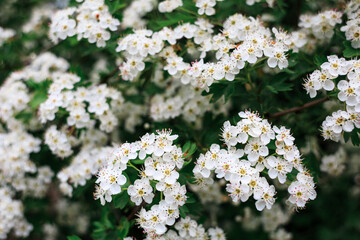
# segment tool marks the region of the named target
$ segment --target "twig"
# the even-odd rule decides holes
[[[116,74],[119,70],[118,65],[116,68],[112,70],[109,74],[105,75],[101,80],[100,83],[106,83],[110,78]]]
[[[272,114],[269,115],[269,118],[275,118],[280,117],[287,114],[294,112],[297,112],[307,108],[309,108],[315,105],[319,104],[328,100],[329,100],[329,97],[327,96],[320,99],[315,100],[298,107],[295,107],[282,111]]]
[[[129,221],[132,220],[136,213],[144,206],[146,202],[144,201],[138,206],[134,207],[131,213],[127,216],[127,220]]]
[[[50,212],[53,217],[55,217],[56,213],[56,207],[57,203],[60,198],[61,197],[57,187],[54,183],[50,183],[48,187],[47,194],[47,195],[49,198],[50,203],[48,207],[49,207]]]

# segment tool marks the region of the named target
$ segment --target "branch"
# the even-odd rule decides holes
[[[269,118],[275,118],[280,117],[287,114],[294,112],[302,111],[304,109],[309,108],[313,106],[324,102],[330,99],[329,98],[328,96],[325,97],[321,98],[307,103],[301,106],[297,107],[295,107],[282,111],[272,114],[269,115]]]
[[[119,67],[117,66],[116,68],[112,70],[109,74],[105,75],[101,80],[100,83],[105,83],[113,76],[119,71]]]
[[[134,207],[131,213],[127,216],[127,220],[129,221],[133,219],[133,218],[136,214],[146,203],[144,200],[139,206]]]

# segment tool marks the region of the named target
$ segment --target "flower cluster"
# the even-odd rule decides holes
[[[145,240],[150,240],[154,239],[163,240],[172,239],[176,240],[197,239],[221,240],[226,240],[225,233],[221,228],[217,227],[213,228],[209,228],[207,232],[205,228],[204,228],[202,224],[199,224],[188,216],[185,218],[181,218],[175,225],[176,230],[169,230],[164,234],[160,236],[155,233],[146,235]],[[132,237],[128,237],[123,240],[135,240]]]
[[[60,189],[65,195],[72,196],[73,187],[84,186],[89,179],[93,176],[96,175],[99,170],[105,163],[108,157],[114,150],[112,147],[97,147],[93,144],[83,145],[79,153],[72,159],[70,165],[60,171],[57,175],[58,179],[61,181],[60,185]],[[97,135],[101,137],[101,132],[98,132],[98,134],[91,135],[93,136]]]
[[[54,174],[48,166],[37,167],[34,162],[30,160],[30,154],[35,153],[40,151],[40,139],[34,137],[30,134],[26,132],[25,127],[22,123],[11,118],[7,123],[8,132],[0,133],[0,217],[0,239],[7,239],[7,234],[13,229],[15,237],[27,237],[33,228],[25,219],[23,213],[23,205],[21,201],[16,200],[15,196],[21,193],[25,196],[29,196],[39,198],[44,196]]]
[[[321,160],[320,170],[327,173],[332,176],[337,176],[341,174],[345,170],[346,154],[343,148],[340,148],[335,154],[324,156]]]
[[[181,0],[165,0],[161,2],[160,2],[158,6],[159,13],[160,12],[171,12],[177,8],[183,5],[183,1]]]
[[[206,232],[204,228],[201,224],[197,224],[197,222],[189,217],[187,216],[186,218],[182,218],[180,221],[175,224],[175,228],[178,232],[178,234],[177,235],[175,231],[170,231],[165,235],[171,235],[171,238],[173,235],[175,239],[196,239],[225,240],[226,238],[224,233],[222,229],[218,227],[214,228],[211,228]]]
[[[221,190],[223,184],[218,181],[214,181],[213,176],[209,177],[211,178],[203,179],[207,181],[195,184],[190,184],[189,186],[192,191],[192,192],[196,193],[202,203],[205,204],[211,203],[220,204],[223,200],[223,196]]]
[[[87,88],[83,87],[79,87],[74,91],[67,91],[73,89],[75,84],[81,80],[77,75],[69,73],[60,73],[58,74],[53,74],[52,78],[53,82],[50,87],[48,99],[40,105],[39,114],[41,122],[44,123],[49,120],[51,121],[55,119],[55,114],[61,109],[65,109],[69,114],[67,120],[68,126],[74,126],[77,128],[93,128],[95,121],[91,118],[92,116],[100,120],[100,129],[106,132],[111,132],[118,123],[118,120],[112,111],[117,108],[121,108],[123,104],[124,100],[121,93],[113,88],[108,87],[104,84],[96,86],[92,86]],[[115,109],[110,109],[110,105],[114,108]]]
[[[249,231],[253,231],[257,229],[261,224],[264,231],[270,233],[270,239],[274,240],[281,239],[291,239],[291,235],[282,228],[285,225],[289,222],[292,213],[289,209],[283,208],[277,203],[270,209],[266,209],[262,212],[260,216],[254,214],[249,207],[246,207],[243,216],[237,216],[236,220],[241,221],[243,228]],[[283,238],[280,236],[288,236],[287,238]]]
[[[160,131],[155,134],[147,134],[141,137],[141,140],[131,143],[125,143],[118,147],[114,151],[107,161],[105,166],[100,170],[97,176],[97,188],[95,194],[95,199],[100,199],[103,205],[105,201],[110,202],[113,195],[120,193],[124,189],[122,188],[128,181],[124,172],[129,166],[139,171],[141,178],[136,180],[126,189],[132,202],[139,206],[144,201],[149,204],[152,203],[155,195],[153,190],[158,190],[164,198],[157,204],[152,206],[150,210],[141,209],[139,213],[138,223],[148,234],[163,234],[167,230],[166,225],[172,226],[179,215],[179,206],[184,205],[187,198],[186,193],[186,188],[178,182],[179,174],[177,169],[181,169],[184,163],[183,154],[181,149],[173,145],[173,141],[177,139],[177,135],[171,135],[171,131]],[[131,163],[136,159],[143,160],[144,165],[144,169],[140,170]]]
[[[126,51],[128,56],[127,61],[123,63],[120,67],[122,78],[125,80],[132,80],[145,68],[145,64],[142,60],[149,55],[153,55],[160,52],[163,46],[163,43],[160,38],[159,34],[155,34],[150,30],[136,30],[134,34],[131,34],[120,40],[116,49],[117,52]]]
[[[4,42],[15,36],[16,32],[14,30],[10,29],[5,29],[1,27],[0,28],[0,47],[2,46]]]
[[[47,129],[44,136],[44,142],[48,145],[50,149],[53,154],[63,158],[70,156],[73,152],[71,148],[72,144],[76,144],[76,138],[72,136],[68,136],[66,132],[63,130],[57,130],[55,125],[53,125]]]
[[[346,7],[346,13],[348,20],[345,25],[341,27],[341,31],[345,32],[346,39],[351,41],[351,46],[354,48],[360,48],[360,28],[359,26],[360,22],[359,13],[360,9],[360,5],[359,1],[349,1]]]
[[[7,126],[12,130],[8,133],[0,133],[0,165],[1,173],[5,179],[10,177],[9,181],[12,178],[20,178],[24,177],[26,173],[32,173],[36,172],[36,167],[34,163],[30,161],[30,153],[34,152],[38,152],[40,149],[40,140],[27,133],[23,128],[22,124],[14,120]]]
[[[246,0],[246,4],[251,6],[255,4],[256,3],[263,1],[261,0]],[[274,5],[275,0],[266,0],[266,3],[270,6],[268,7],[273,7]]]
[[[325,139],[330,139],[334,141],[339,141],[342,132],[351,132],[355,127],[360,128],[360,84],[358,80],[360,75],[360,60],[347,60],[343,58],[338,58],[335,54],[327,57],[328,61],[321,65],[321,70],[316,70],[308,76],[308,77],[305,81],[304,86],[307,92],[312,98],[316,96],[318,91],[322,89],[329,91],[333,90],[335,87],[336,79],[341,78],[346,78],[337,82],[338,98],[340,101],[345,103],[346,109],[337,111],[332,113],[332,116],[328,116],[322,125],[322,134]]]
[[[54,13],[54,6],[51,4],[46,4],[39,7],[33,9],[31,16],[31,17],[22,27],[22,31],[25,33],[41,31],[43,31],[42,26],[44,24],[45,20],[49,20]]]
[[[126,60],[120,67],[121,75],[124,80],[135,80],[145,68],[145,61],[156,61],[157,65],[184,84],[190,84],[194,87],[207,90],[214,81],[225,79],[232,82],[236,76],[247,64],[255,64],[267,59],[268,67],[283,69],[288,67],[287,51],[292,50],[297,53],[301,48],[309,52],[316,45],[316,39],[326,39],[331,38],[335,25],[341,22],[341,12],[330,10],[311,17],[306,15],[302,16],[301,29],[290,34],[274,28],[271,30],[263,26],[261,20],[250,17],[246,17],[240,14],[234,14],[224,21],[222,32],[214,35],[214,25],[204,19],[198,19],[194,24],[183,23],[173,29],[166,27],[156,33],[145,29],[137,30],[121,39],[116,50],[123,53]],[[200,61],[196,61],[190,64],[184,61],[183,57],[179,56],[176,48],[167,47],[167,44],[174,45],[183,38],[187,39],[189,48],[187,50],[191,56],[200,52]],[[215,1],[197,1],[201,12],[212,14]],[[214,51],[216,58],[216,62],[204,62],[205,56]],[[167,2],[176,2],[174,1],[166,1],[159,4]],[[318,20],[322,24],[316,23]],[[321,24],[320,30],[318,28]]]
[[[9,188],[0,187],[0,196],[1,194],[0,203],[0,239],[7,239],[7,235],[13,228],[15,237],[27,237],[34,227],[26,221],[23,214],[23,205],[21,201],[15,200],[12,198],[14,194]]]
[[[306,15],[301,15],[300,18],[299,27],[302,27],[311,31],[311,32],[316,38],[321,39],[331,39],[334,33],[334,29],[336,24],[340,24],[342,21],[342,17],[343,13],[339,11],[333,10],[328,10],[315,15],[305,14]]]
[[[54,55],[50,53],[43,53],[35,58],[30,65],[19,71],[11,73],[11,75],[7,78],[3,84],[0,89],[0,117],[3,121],[7,121],[13,118],[15,114],[16,114],[27,108],[29,102],[31,98],[26,83],[31,80],[37,83],[43,82],[47,79],[51,78],[53,74],[57,74],[62,73],[68,69],[69,65],[64,59],[58,58]]]
[[[85,38],[91,43],[96,43],[97,48],[106,46],[106,41],[110,40],[110,32],[106,30],[115,31],[120,24],[119,20],[112,17],[107,6],[104,4],[104,0],[86,0],[77,8],[73,7],[57,11],[52,18],[49,34],[51,40],[56,43],[61,40],[77,35],[78,40]]]
[[[227,110],[230,105],[230,102],[224,103],[220,101],[216,103],[211,106],[209,102],[211,97],[207,96],[202,96],[200,89],[181,84],[179,81],[175,81],[174,79],[170,79],[169,84],[171,83],[167,90],[164,94],[158,94],[154,96],[151,100],[150,111],[150,116],[156,121],[160,121],[174,118],[180,116],[187,122],[195,122],[201,127],[201,118],[205,113],[207,111],[211,111],[215,113],[222,113],[226,114]],[[174,97],[174,92],[176,94]]]
[[[254,113],[246,111],[238,113],[242,119],[234,126],[228,121],[224,123],[222,137],[228,149],[221,149],[219,145],[213,144],[208,151],[197,159],[196,166],[193,171],[198,178],[208,178],[211,172],[215,172],[217,178],[223,178],[229,182],[226,186],[226,190],[234,202],[241,201],[246,202],[252,194],[256,202],[256,208],[261,211],[265,208],[270,209],[274,203],[276,191],[274,186],[269,184],[266,178],[261,176],[260,173],[267,169],[268,176],[272,179],[277,179],[282,184],[286,182],[288,174],[292,173],[294,168],[299,172],[296,178],[297,180],[291,183],[288,190],[291,195],[289,201],[299,207],[304,207],[306,201],[315,199],[316,195],[313,179],[307,172],[305,167],[301,163],[301,159],[300,152],[294,144],[294,140],[289,130],[284,127],[272,127],[267,120],[261,118]],[[270,148],[270,143],[274,144],[276,148]],[[244,148],[235,148],[239,144]],[[270,154],[270,149],[275,152]]]
[[[123,13],[123,17],[121,27],[124,28],[129,28],[140,29],[145,27],[147,22],[146,20],[141,18],[144,16],[149,12],[153,10],[155,5],[157,1],[155,0],[134,0],[133,2],[132,0],[130,6],[125,9]]]

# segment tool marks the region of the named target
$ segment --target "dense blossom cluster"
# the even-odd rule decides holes
[[[146,26],[147,22],[146,20],[141,18],[147,13],[153,10],[157,1],[155,0],[134,0],[133,2],[132,0],[130,6],[125,9],[123,13],[123,17],[121,27],[124,28],[131,28],[138,29],[142,28]]]
[[[359,27],[360,21],[359,13],[360,11],[360,2],[355,0],[356,1],[349,1],[349,2],[346,7],[346,13],[348,20],[345,25],[341,27],[341,31],[345,32],[346,39],[351,41],[351,46],[355,48],[360,48],[360,25]]]
[[[154,239],[161,240],[166,240],[171,239],[175,240],[198,239],[221,240],[227,240],[224,232],[221,228],[217,227],[213,228],[209,228],[207,232],[205,228],[204,228],[202,224],[199,224],[194,220],[187,216],[186,218],[181,218],[175,225],[175,230],[170,230],[161,236],[154,234],[148,234],[145,240],[150,240]],[[131,237],[128,237],[123,240],[135,240]]]
[[[327,91],[331,91],[335,89],[335,85],[337,81],[338,98],[340,101],[345,103],[346,109],[333,112],[331,116],[328,116],[322,124],[322,134],[325,139],[330,139],[334,141],[339,141],[343,132],[350,132],[360,127],[360,84],[359,80],[360,68],[360,60],[347,60],[343,58],[338,58],[335,54],[327,57],[328,61],[322,64],[320,70],[316,70],[309,75],[304,84],[305,88],[310,96],[312,98],[316,96],[318,91],[323,89]],[[341,79],[338,81],[335,79]]]
[[[334,29],[336,24],[338,24],[342,22],[341,18],[343,14],[344,13],[334,10],[328,10],[315,15],[308,15],[308,14],[300,16],[300,21],[299,26],[304,28],[310,30],[311,32],[316,38],[321,39],[331,39],[334,33]]]
[[[60,193],[72,198],[76,188],[87,184],[96,175],[96,189],[93,197],[103,205],[126,193],[132,203],[127,203],[125,213],[136,204],[136,221],[123,217],[132,225],[134,221],[143,229],[147,239],[194,239],[225,240],[225,232],[217,226],[214,209],[219,210],[220,203],[231,202],[235,206],[254,197],[256,209],[262,212],[256,216],[248,207],[241,219],[244,229],[253,230],[261,225],[272,239],[291,239],[292,235],[282,228],[290,220],[291,210],[304,207],[307,202],[316,198],[314,179],[302,163],[302,156],[289,129],[272,125],[255,113],[247,111],[238,113],[241,119],[233,125],[227,120],[223,125],[221,136],[224,144],[209,144],[209,149],[199,143],[196,134],[206,120],[203,116],[227,117],[235,109],[246,107],[247,102],[237,104],[234,100],[222,97],[216,103],[213,84],[221,82],[233,87],[244,80],[252,83],[249,74],[264,74],[291,73],[289,56],[308,58],[306,53],[313,53],[317,45],[329,43],[345,13],[348,21],[340,29],[354,48],[360,48],[360,0],[353,0],[348,3],[344,12],[333,10],[301,15],[297,31],[287,32],[281,29],[267,27],[266,14],[257,18],[236,13],[224,19],[208,17],[215,15],[219,0],[199,0],[184,2],[180,0],[133,0],[125,7],[106,0],[113,8],[109,8],[103,0],[78,0],[72,6],[57,10],[56,4],[47,4],[35,9],[30,18],[22,28],[23,35],[32,39],[32,33],[42,34],[48,29],[48,36],[55,46],[67,38],[77,36],[77,40],[85,39],[99,47],[109,46],[98,56],[89,73],[83,74],[65,60],[45,51],[21,60],[27,66],[10,74],[0,88],[0,238],[28,237],[33,228],[25,219],[26,207],[19,199],[49,197],[51,211],[56,215],[55,224],[46,222],[43,226],[43,235],[50,240],[62,235],[57,226],[74,227],[79,234],[87,234],[91,218],[80,204],[61,199]],[[349,134],[360,127],[360,59],[347,60],[333,55],[305,80],[304,87],[312,99],[320,90],[331,91],[346,106],[327,117],[322,125],[323,138],[339,141],[343,133]],[[190,154],[174,143],[178,136],[166,131],[142,135],[139,141],[120,143],[126,140],[129,133],[138,134],[140,124],[147,132],[168,121],[195,132],[192,140],[197,158],[194,166]],[[322,157],[320,170],[336,177],[345,171],[346,155],[342,148],[334,154]],[[196,222],[196,213],[190,211],[189,216],[183,217],[183,211],[193,199],[188,189],[194,193],[212,217],[202,225]],[[167,21],[147,25],[153,15],[164,13],[167,19],[175,11],[190,13],[193,20],[163,27]],[[18,40],[19,35],[13,30],[0,27],[0,47],[8,40]],[[61,168],[41,164],[43,155],[50,154],[66,160],[56,162]],[[290,195],[286,202],[289,209],[283,209],[276,201],[277,190],[286,190]],[[29,50],[41,45],[51,48],[47,39],[40,43],[30,40],[23,48]],[[110,52],[118,67],[109,74],[107,57]],[[264,1],[270,8],[276,4],[274,0],[246,0],[247,6]],[[114,50],[115,38],[119,36],[118,28],[129,34],[121,35]],[[117,69],[124,82],[114,82]],[[261,91],[264,82],[253,84]],[[192,2],[193,10],[186,9],[187,2]],[[223,81],[238,81],[234,85]],[[190,175],[180,175],[182,169]],[[99,73],[108,73],[105,79]],[[49,30],[45,25],[50,18]],[[113,14],[122,18],[120,22]]]
[[[91,144],[83,145],[80,151],[72,160],[69,166],[61,170],[57,175],[58,178],[61,182],[60,189],[65,195],[72,196],[73,187],[84,186],[89,178],[90,180],[92,176],[96,175],[100,168],[105,164],[108,157],[114,149],[111,147],[98,147],[93,143]],[[101,131],[92,135],[101,137]]]
[[[184,163],[183,154],[181,149],[173,145],[173,141],[179,136],[171,135],[171,131],[162,131],[155,134],[147,134],[142,137],[140,141],[129,143],[125,143],[118,147],[114,151],[107,161],[105,166],[99,171],[97,181],[98,186],[95,193],[95,198],[100,199],[102,204],[112,201],[112,195],[119,194],[122,190],[122,186],[129,182],[123,172],[129,167],[132,167],[140,171],[141,178],[137,180],[126,189],[132,202],[139,206],[144,201],[149,204],[153,201],[155,191],[161,192],[164,197],[158,204],[154,205],[147,212],[143,207],[139,213],[138,224],[149,234],[163,234],[167,230],[166,225],[172,226],[179,215],[179,206],[184,205],[187,198],[186,193],[186,187],[178,182],[179,174],[177,170],[182,168]],[[139,170],[131,163],[136,159],[144,160],[144,169]]]
[[[76,35],[78,40],[85,38],[91,43],[96,43],[97,48],[106,46],[106,41],[110,40],[110,33],[107,29],[111,31],[116,31],[120,23],[119,19],[113,18],[109,12],[108,7],[104,4],[104,0],[85,0],[78,8],[72,7],[57,11],[52,17],[52,23],[51,21],[49,36],[53,42],[57,43],[59,40],[63,40],[67,38]]]
[[[23,125],[15,120],[10,120],[8,123],[9,132],[5,133],[0,133],[0,192],[1,196],[0,203],[0,239],[6,239],[9,232],[13,229],[17,237],[27,237],[33,228],[25,219],[23,215],[23,207],[22,202],[13,198],[17,192],[22,192],[24,196],[29,196],[39,198],[44,196],[54,174],[49,167],[45,166],[41,167],[37,167],[30,159],[30,154],[40,151],[40,140],[27,133]],[[33,176],[27,175],[32,174]]]
[[[0,201],[0,239],[7,239],[7,235],[13,228],[16,237],[24,237],[28,236],[30,232],[34,227],[26,221],[23,214],[23,206],[22,202],[18,200],[15,200],[11,197],[15,194],[8,188],[0,187],[0,192],[1,196]]]
[[[13,118],[15,114],[16,114],[27,108],[29,102],[31,98],[29,91],[26,84],[30,80],[39,83],[51,78],[53,74],[59,74],[64,72],[70,65],[63,59],[57,57],[50,53],[43,53],[35,58],[30,65],[19,71],[13,73],[7,78],[3,84],[0,89],[0,118],[5,121]]]
[[[224,103],[220,101],[212,105],[210,103],[210,96],[202,96],[200,89],[191,87],[187,85],[184,85],[172,78],[171,77],[168,81],[169,86],[167,90],[164,94],[158,94],[152,97],[150,103],[150,115],[154,120],[159,121],[170,119],[180,116],[187,122],[195,122],[197,126],[201,127],[202,117],[206,111],[211,111],[217,114],[222,113],[226,115],[227,114],[227,110],[230,106],[230,102]]]
[[[248,112],[240,112],[239,115],[242,119],[234,126],[228,121],[224,123],[222,137],[228,149],[221,149],[219,145],[213,144],[208,151],[197,159],[196,166],[193,171],[195,175],[201,178],[208,178],[213,170],[218,178],[223,178],[229,182],[226,186],[226,190],[234,202],[240,201],[246,202],[252,194],[256,202],[256,208],[261,211],[265,208],[270,209],[274,203],[276,191],[274,186],[269,184],[266,178],[261,176],[260,173],[267,169],[268,176],[272,179],[276,179],[283,184],[287,179],[287,175],[293,172],[294,167],[298,172],[295,181],[291,182],[288,190],[290,194],[289,201],[299,207],[304,207],[307,201],[315,199],[316,195],[314,182],[312,177],[308,174],[306,169],[301,163],[301,159],[300,152],[294,144],[294,140],[289,130],[284,127],[279,128],[275,126],[273,127],[266,121],[254,113]],[[275,143],[274,153],[270,154],[269,147],[269,143]],[[238,144],[244,147],[236,148]]]
[[[246,63],[255,64],[260,61],[267,60],[268,67],[283,69],[288,67],[287,52],[291,49],[296,52],[301,48],[310,49],[314,46],[312,39],[330,39],[333,34],[333,30],[336,24],[341,22],[341,12],[331,10],[323,12],[313,17],[303,15],[299,24],[300,30],[290,33],[264,27],[260,20],[238,14],[231,16],[224,21],[222,32],[212,36],[214,25],[204,19],[198,19],[194,24],[184,23],[173,29],[165,27],[156,33],[145,29],[137,30],[121,39],[116,50],[124,53],[126,60],[120,67],[122,78],[130,81],[136,79],[141,71],[145,70],[145,61],[151,61],[160,57],[158,64],[163,64],[163,69],[183,83],[207,90],[214,81],[225,79],[232,82],[240,70],[244,68]],[[188,50],[190,54],[200,51],[200,60],[191,64],[184,62],[183,58],[177,54],[173,48],[166,47],[166,43],[174,45],[183,38],[192,41],[195,49],[193,53]],[[211,52],[215,52],[217,62],[204,62],[204,58]]]
[[[122,108],[124,100],[120,92],[112,88],[107,87],[105,84],[97,86],[92,86],[87,88],[83,87],[79,87],[74,91],[66,91],[74,88],[74,84],[81,80],[79,77],[70,73],[62,73],[57,75],[53,74],[53,84],[50,86],[48,99],[40,105],[39,113],[41,122],[43,123],[49,120],[51,121],[55,119],[55,114],[61,109],[65,109],[69,114],[67,120],[68,126],[74,126],[77,128],[93,128],[95,122],[91,117],[93,116],[100,120],[100,129],[106,132],[111,132],[118,123],[118,120],[113,112],[119,110],[116,108]],[[110,111],[110,104],[112,108]]]

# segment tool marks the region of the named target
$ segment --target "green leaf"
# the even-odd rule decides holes
[[[187,197],[186,204],[188,204],[195,203],[196,201],[196,200],[193,194],[188,192],[187,194],[188,198]]]
[[[192,143],[192,144],[188,152],[188,155],[186,156],[190,156],[195,153],[195,152],[197,148],[197,147],[195,143]]]
[[[183,167],[185,167],[192,162],[192,157],[190,160],[186,161],[184,161],[184,163]]]
[[[324,55],[320,56],[318,55],[314,57],[314,61],[317,66],[319,67],[325,62],[327,62],[327,60],[326,56],[322,56]]]
[[[126,237],[129,231],[130,225],[130,224],[126,217],[123,216],[120,220],[119,223],[118,227],[117,225],[117,229],[118,237],[120,237],[122,239]]]
[[[360,56],[360,49],[355,49],[350,45],[352,44],[348,41],[344,41],[343,43],[345,48],[343,52],[343,56],[347,58],[350,58]]]
[[[183,218],[186,218],[187,214],[188,212],[189,214],[189,209],[184,205],[182,206],[180,206],[179,209],[180,216]]]
[[[129,197],[126,191],[123,191],[119,194],[118,194],[113,197],[113,201],[115,208],[124,209],[126,206],[129,200]]]
[[[351,132],[351,136],[350,134],[352,143],[354,146],[360,146],[360,129],[356,128]],[[345,138],[345,133],[344,136]]]
[[[111,12],[111,14],[113,14],[119,10],[127,6],[127,4],[125,3],[120,3],[120,1],[116,1],[114,5],[112,6],[110,10]]]
[[[77,236],[73,235],[72,236],[68,236],[67,239],[68,240],[80,240],[82,239]]]
[[[33,109],[37,109],[41,103],[45,102],[46,101],[48,97],[47,96],[47,92],[45,91],[40,91],[36,92],[34,96],[31,100],[30,103],[29,103],[32,108]]]
[[[284,91],[288,91],[292,90],[293,83],[286,82],[287,77],[286,76],[282,76],[278,78],[276,78],[266,86],[267,89],[274,93],[276,93]]]
[[[132,163],[135,164],[139,165],[144,164],[145,160],[135,159],[136,160],[131,160]]]
[[[297,73],[289,69],[286,68],[282,70],[285,72],[291,74],[295,74]]]
[[[220,99],[224,94],[225,97],[225,101],[229,101],[228,100],[234,93],[235,88],[234,87],[234,83],[226,81],[223,82],[215,83],[210,86],[210,88],[209,92],[204,91],[202,94],[203,96],[212,94],[212,98],[210,102],[213,103],[214,103]]]
[[[344,132],[344,135],[343,135],[345,142],[348,142],[349,138],[350,140],[351,133],[349,132]]]
[[[105,229],[112,229],[114,227],[109,218],[110,211],[108,207],[102,207],[101,216],[101,222],[103,225]]]
[[[191,142],[189,141],[187,141],[184,145],[182,149],[182,152],[185,153],[188,151],[191,145]]]

